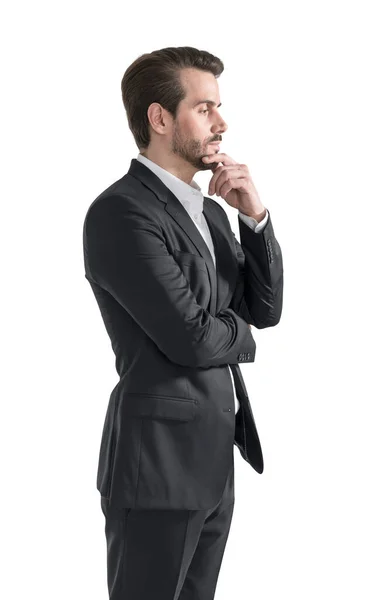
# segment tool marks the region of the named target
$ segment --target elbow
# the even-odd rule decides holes
[[[268,318],[262,321],[256,321],[254,322],[254,326],[258,329],[263,329],[276,326],[279,322],[280,321],[280,317],[268,317]]]
[[[249,310],[252,320],[249,322],[254,325],[258,329],[262,329],[276,326],[280,321],[282,312],[283,300],[282,290],[278,295],[274,295],[266,300],[264,299],[260,302],[253,303],[252,310]]]
[[[265,315],[258,319],[254,318],[252,324],[258,329],[263,329],[271,327],[274,327],[280,322],[281,318],[282,308],[281,306],[276,310],[271,310]]]

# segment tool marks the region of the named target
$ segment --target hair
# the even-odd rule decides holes
[[[180,78],[180,70],[187,68],[193,68],[212,73],[217,79],[224,70],[224,64],[220,59],[206,51],[188,46],[182,47],[169,47],[142,54],[128,67],[123,76],[121,83],[122,99],[126,113],[129,127],[134,137],[137,146],[140,151],[147,149],[151,140],[150,133],[150,125],[147,112],[151,103],[156,102],[169,112],[175,121],[180,103],[187,95]]]

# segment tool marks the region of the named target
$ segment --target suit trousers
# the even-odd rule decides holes
[[[105,517],[105,532],[107,547],[107,581],[110,600],[213,600],[219,573],[232,519],[235,498],[234,493],[234,464],[231,466],[222,497],[216,506],[208,510],[147,509],[116,508],[111,506],[108,499],[101,495],[101,507]]]

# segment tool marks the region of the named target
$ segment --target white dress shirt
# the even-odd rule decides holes
[[[162,168],[154,162],[139,153],[137,159],[157,175],[161,180],[179,200],[186,210],[202,236],[208,247],[216,267],[216,261],[213,242],[211,236],[210,231],[203,213],[203,206],[204,196],[198,184],[193,179],[189,185],[168,171]],[[265,226],[268,220],[268,210],[265,216],[259,223],[252,217],[245,215],[238,210],[238,214],[241,219],[257,233],[261,231]],[[237,413],[240,406],[236,396],[235,387],[231,370],[229,367],[229,372],[231,377],[235,402],[235,409]]]

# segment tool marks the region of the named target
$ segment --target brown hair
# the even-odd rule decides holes
[[[146,149],[151,141],[149,127],[149,121],[147,113],[149,105],[154,102],[160,103],[175,119],[180,101],[185,98],[186,92],[180,80],[180,70],[186,68],[194,68],[209,72],[218,78],[224,69],[224,64],[220,59],[206,51],[187,46],[182,47],[168,47],[141,55],[127,68],[121,82],[122,98],[126,113],[129,127],[134,137],[137,146],[140,151]]]

